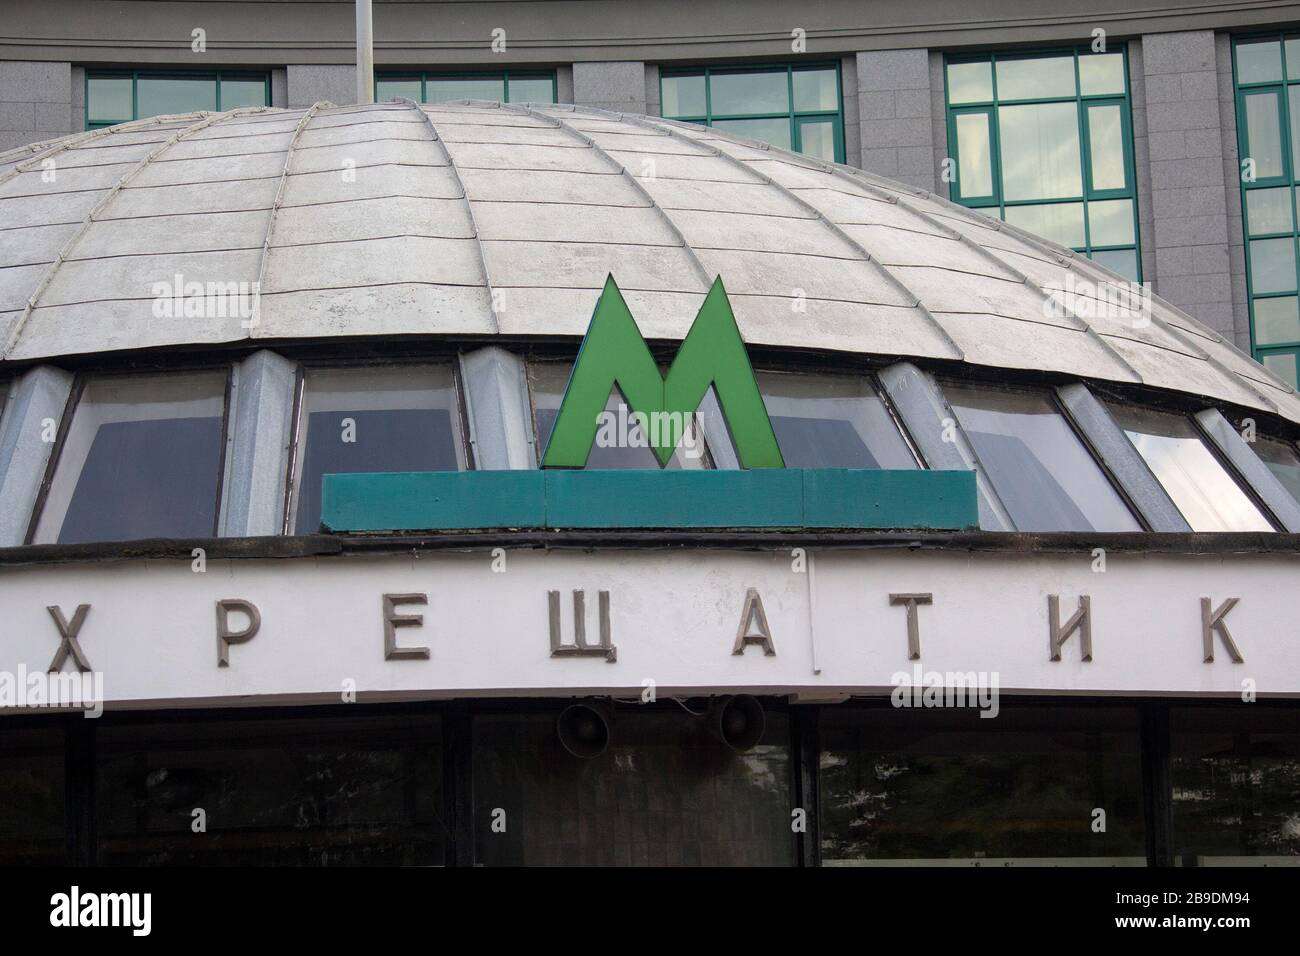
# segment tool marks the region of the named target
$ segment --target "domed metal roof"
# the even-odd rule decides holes
[[[1300,419],[1300,401],[1292,389],[1196,320],[1156,298],[1149,321],[1105,317],[1105,310],[1046,308],[1049,290],[1123,281],[1079,255],[924,192],[863,173],[684,123],[574,107],[392,102],[358,107],[247,110],[162,117],[79,134],[0,154],[0,334],[5,362],[116,350],[305,337],[412,334],[582,336],[607,273],[613,273],[646,338],[682,338],[714,276],[722,276],[743,334],[750,344],[951,360],[998,368],[1036,369],[1186,392]],[[255,323],[233,316],[158,317],[156,284],[260,282],[260,312]]]

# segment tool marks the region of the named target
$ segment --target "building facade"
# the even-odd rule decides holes
[[[0,706],[26,711],[0,715],[0,862],[140,863],[1217,865],[1300,861],[1300,651],[1290,638],[1300,518],[1296,178],[1300,9],[1214,2],[1086,15],[1066,5],[823,2],[794,17],[780,4],[376,3],[375,104],[357,104],[352,3],[8,2],[0,26]],[[45,709],[80,687],[102,717]],[[681,427],[656,438],[651,411]]]

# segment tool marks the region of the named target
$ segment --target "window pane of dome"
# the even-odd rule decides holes
[[[1252,446],[1256,453],[1297,502],[1300,502],[1300,456],[1294,443],[1262,437],[1257,437]]]
[[[59,449],[56,469],[34,538],[37,543],[69,543],[128,540],[157,537],[208,537],[215,534],[227,373],[223,371],[125,378],[105,377],[90,380],[75,408],[68,432]]]
[[[914,469],[918,466],[916,460],[882,400],[865,376],[813,376],[794,373],[759,373],[758,381],[786,466],[793,468],[858,468]]]
[[[1142,529],[1114,487],[1052,402],[1042,393],[996,390],[950,385],[944,391],[988,478],[1019,531],[1136,531]]]
[[[335,473],[442,471],[462,470],[467,466],[451,366],[431,366],[322,370],[307,373],[298,424],[298,448],[295,466],[292,510],[294,532],[301,534],[316,533],[320,527],[322,476]]]
[[[1273,527],[1207,447],[1193,425],[1185,416],[1128,405],[1110,404],[1111,412],[1194,531],[1273,531]]]
[[[660,464],[636,418],[618,390],[614,389],[609,397],[586,463],[585,469],[660,469]],[[572,368],[569,362],[532,362],[528,366],[536,432],[536,452],[540,464],[557,418]],[[707,450],[696,415],[688,420],[659,421],[660,428],[681,429],[683,438],[665,467],[695,469],[708,467]]]

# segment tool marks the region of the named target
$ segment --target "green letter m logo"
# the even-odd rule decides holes
[[[784,462],[720,277],[714,283],[664,378],[611,275],[605,285],[585,336],[543,458],[543,467],[584,467],[612,388],[618,386],[662,466],[669,461],[682,435],[683,424],[696,412],[710,385],[714,387],[742,468],[784,468]],[[658,427],[664,421],[674,423],[668,427]]]

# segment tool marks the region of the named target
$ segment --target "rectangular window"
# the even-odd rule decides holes
[[[1191,421],[1186,416],[1124,404],[1111,403],[1110,411],[1193,531],[1274,531],[1272,525],[1233,477],[1213,454]]]
[[[760,743],[739,754],[705,730],[705,720],[675,706],[661,712],[618,712],[606,751],[585,761],[566,751],[556,737],[557,713],[477,715],[473,719],[473,793],[475,829],[475,862],[480,865],[792,865],[795,845],[790,825],[790,737],[786,715],[768,708]],[[508,808],[510,823],[502,832],[493,832],[492,821],[499,808]]]
[[[442,755],[440,721],[436,715],[392,717],[340,717],[323,714],[304,719],[208,720],[172,719],[166,722],[110,725],[98,729],[95,804],[98,862],[102,865],[277,865],[438,865],[444,862],[446,835],[442,820]],[[195,808],[205,810],[205,830],[194,832]]]
[[[968,865],[993,866],[1058,864],[1145,865],[1146,861],[1138,710],[1134,707],[1071,707],[1059,700],[1049,707],[1007,707],[1005,703],[995,720],[981,719],[979,709],[936,708],[908,710],[843,706],[821,709],[819,777],[821,857],[824,865]],[[1102,833],[1089,826],[1098,807],[1105,811],[1106,827]]]
[[[945,387],[945,394],[975,452],[979,464],[1019,531],[1142,531],[1125,502],[1047,394],[1025,391],[1006,391],[951,385]]]
[[[30,716],[6,716],[0,736],[0,866],[67,865],[66,815],[67,811],[66,737],[62,726],[31,726],[36,719]]]
[[[1093,53],[1087,48],[1043,54],[996,54],[950,57],[945,65],[949,150],[956,176],[950,191],[956,201],[1085,254],[1103,266],[1133,281],[1141,280],[1130,99],[1125,48],[1112,46],[1106,53]]]
[[[153,116],[201,111],[222,111],[243,107],[270,106],[270,79],[267,73],[224,72],[86,71],[86,128],[91,129]]]
[[[663,69],[660,75],[661,109],[664,117],[710,126],[738,136],[755,139],[831,162],[844,163],[843,110],[838,63],[751,67]]]
[[[855,468],[916,469],[917,462],[884,402],[867,379],[856,376],[817,376],[769,372],[757,374],[758,382],[786,466],[790,468]]]
[[[1246,238],[1245,249],[1253,354],[1271,372],[1294,386],[1300,383],[1297,373],[1297,355],[1300,351],[1300,315],[1297,311],[1297,223],[1295,190],[1300,171],[1300,56],[1300,38],[1277,35],[1236,40],[1233,46],[1238,142],[1241,167],[1239,171]]]
[[[34,543],[73,543],[158,538],[198,538],[214,536],[216,530],[228,372],[216,371],[136,377],[96,377],[88,381],[75,405],[67,432],[55,454],[53,475],[34,535]]]
[[[453,471],[467,468],[453,369],[448,365],[310,370],[305,374],[299,412],[290,515],[294,534],[313,534],[320,529],[322,476],[336,473]]]
[[[598,419],[594,438],[585,469],[660,469],[660,464],[633,412],[616,387]],[[527,366],[534,417],[537,456],[540,464],[559,413],[572,368],[568,362],[532,362]],[[681,434],[682,438],[666,467],[696,469],[710,467],[706,446],[695,416],[689,416],[689,420],[662,419],[657,423],[652,420],[648,422],[651,428],[660,427],[662,434]]]
[[[1293,709],[1274,709],[1257,704],[1250,707],[1174,707],[1170,714],[1173,850],[1176,863],[1184,866],[1231,865],[1294,865],[1300,861],[1300,832],[1296,815],[1300,800],[1300,724]]]
[[[375,100],[381,102],[397,98],[404,98],[423,103],[441,103],[462,100],[483,100],[508,103],[553,103],[557,102],[556,79],[553,71],[512,71],[488,73],[435,73],[418,71],[406,73],[385,73],[376,75]]]

